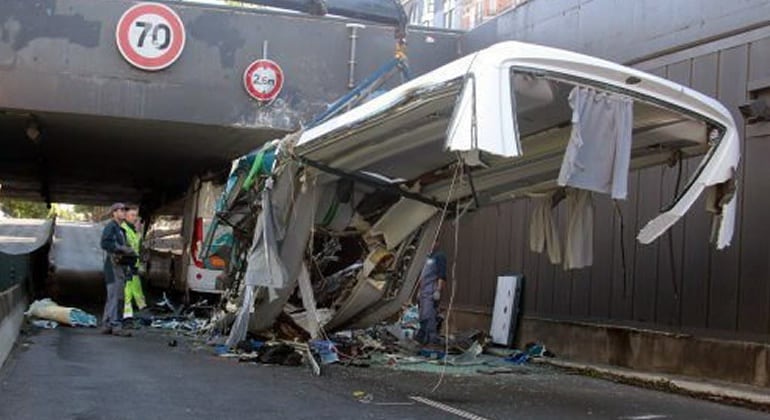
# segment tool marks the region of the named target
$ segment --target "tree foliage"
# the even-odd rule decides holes
[[[44,202],[39,202],[11,199],[2,199],[0,202],[0,206],[5,213],[14,218],[46,218],[51,215],[51,211]]]

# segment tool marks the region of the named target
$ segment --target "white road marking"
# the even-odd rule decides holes
[[[650,420],[667,418],[669,417],[668,415],[654,414],[644,414],[646,415],[628,416],[619,417],[620,420]]]
[[[410,396],[409,398],[415,401],[432,407],[454,415],[463,418],[470,420],[489,420],[470,412],[455,408],[445,404],[425,398],[416,396]]]

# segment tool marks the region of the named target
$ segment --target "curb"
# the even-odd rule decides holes
[[[725,404],[743,407],[766,412],[770,412],[770,392],[761,392],[739,389],[740,385],[733,387],[725,385],[678,377],[632,371],[626,369],[570,362],[561,360],[540,358],[532,361],[539,364],[551,366],[579,374],[650,389],[678,394]]]

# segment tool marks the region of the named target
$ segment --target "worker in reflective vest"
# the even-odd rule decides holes
[[[134,312],[133,304],[135,303],[139,311],[146,307],[145,297],[143,292],[140,278],[138,274],[139,261],[138,260],[132,270],[132,277],[126,281],[125,288],[125,297],[123,313],[123,319],[128,319],[133,318]],[[129,246],[139,255],[140,251],[141,237],[137,227],[138,215],[138,207],[131,205],[126,212],[125,220],[121,226],[125,233]]]

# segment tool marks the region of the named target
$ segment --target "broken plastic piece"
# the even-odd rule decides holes
[[[32,325],[38,328],[49,329],[54,329],[58,327],[59,323],[55,321],[47,320],[34,320],[36,321],[32,321]]]

